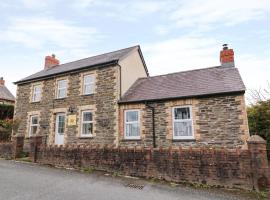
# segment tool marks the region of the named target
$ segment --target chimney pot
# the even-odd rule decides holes
[[[52,56],[46,56],[45,59],[45,64],[44,69],[49,69],[56,66],[60,64],[60,61],[57,59],[56,58],[55,54],[50,55]]]
[[[0,77],[0,85],[5,85],[5,80],[2,78],[4,77]]]
[[[222,44],[223,48],[220,52],[220,62],[222,67],[235,67],[234,60],[234,53],[233,49],[229,49],[228,46],[228,44]]]

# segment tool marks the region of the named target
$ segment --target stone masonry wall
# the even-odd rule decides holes
[[[107,67],[99,68],[82,72],[74,72],[70,74],[38,82],[18,85],[17,92],[17,96],[15,108],[15,117],[20,119],[21,121],[18,131],[19,134],[25,135],[26,139],[25,144],[26,142],[25,148],[29,150],[29,130],[28,130],[31,114],[38,114],[40,118],[38,131],[38,135],[45,135],[47,144],[54,144],[55,132],[55,114],[58,112],[62,112],[66,113],[65,144],[89,144],[93,143],[98,144],[111,144],[117,141],[116,134],[118,127],[117,113],[118,107],[117,101],[119,97],[118,72],[119,68],[116,66],[109,66]],[[94,133],[95,137],[89,138],[81,138],[79,134],[80,126],[81,110],[84,108],[91,109],[94,113]],[[82,75],[88,73],[95,74],[96,84],[95,93],[90,95],[82,95]],[[67,97],[63,99],[55,99],[56,88],[57,80],[63,79],[67,77],[68,83],[68,88]],[[42,98],[40,102],[31,102],[31,94],[32,86],[37,83],[42,84]],[[77,124],[74,126],[68,126],[67,119],[69,114],[75,114],[77,119]],[[68,111],[71,106],[74,110],[74,113]]]
[[[211,146],[232,148],[239,147],[246,147],[246,141],[249,136],[248,125],[245,105],[244,96],[243,94],[235,94],[237,95],[217,96],[202,98],[198,98],[179,100],[171,100],[154,102],[149,105],[155,107],[155,123],[156,145],[168,147],[171,146]],[[132,146],[136,145],[143,146],[153,146],[152,115],[152,110],[142,103],[134,103],[132,104],[121,104],[119,112],[119,125],[120,134],[119,132],[120,145],[125,146]],[[174,140],[173,137],[172,112],[172,108],[178,106],[192,106],[192,114],[195,140]],[[124,135],[124,111],[128,109],[139,109],[141,112],[141,120],[140,124],[141,130],[141,140],[125,140]]]

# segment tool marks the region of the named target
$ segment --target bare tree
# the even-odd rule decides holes
[[[256,89],[252,89],[248,91],[247,99],[249,104],[252,105],[253,105],[259,102],[270,100],[270,83],[269,80],[267,83],[267,87],[262,89],[263,88]]]

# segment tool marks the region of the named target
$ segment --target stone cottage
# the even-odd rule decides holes
[[[2,76],[1,78],[0,76],[0,104],[13,105],[14,105],[15,101],[15,97],[13,95],[8,89],[5,85],[5,81]]]
[[[47,144],[63,145],[68,144],[113,144],[117,146],[132,146],[137,145],[154,147],[178,145],[185,146],[219,146],[231,148],[244,145],[249,135],[244,97],[245,87],[238,71],[234,64],[234,52],[225,45],[220,54],[221,66],[193,70],[150,77],[140,47],[136,46],[64,64],[60,64],[54,55],[46,57],[44,69],[17,82],[17,92],[15,117],[21,119],[21,124],[17,133],[26,135],[26,144],[30,137],[37,135],[43,135]]]

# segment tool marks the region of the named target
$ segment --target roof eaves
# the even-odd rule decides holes
[[[43,76],[30,79],[24,80],[22,80],[14,82],[13,83],[17,85],[18,84],[28,83],[34,81],[38,80],[42,80],[49,79],[49,78],[61,75],[68,73],[82,71],[88,68],[89,67],[95,68],[96,67],[103,67],[114,64],[118,64],[118,58],[117,60],[113,60],[105,63],[101,63],[94,65],[87,66],[77,69],[70,70],[66,71],[53,74]]]
[[[123,100],[119,100],[118,103],[119,104],[139,103],[147,102],[158,101],[174,100],[179,99],[196,98],[210,97],[215,96],[221,95],[238,94],[244,94],[245,92],[245,90],[239,90],[237,91],[221,92],[217,93],[213,93],[197,95],[184,96],[172,97],[150,99],[131,100],[129,101],[128,99],[127,101]]]

